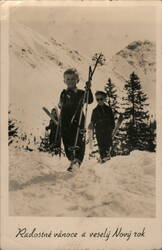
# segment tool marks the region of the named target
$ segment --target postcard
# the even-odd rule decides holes
[[[162,9],[161,4],[156,1],[125,2],[119,1],[7,1],[1,5],[1,152],[1,250],[24,250],[28,249],[39,250],[108,250],[145,250],[162,249],[162,199],[161,188],[162,182],[161,149],[162,145],[161,126],[162,104],[161,100],[162,86],[162,77],[161,66],[162,60],[161,15]]]

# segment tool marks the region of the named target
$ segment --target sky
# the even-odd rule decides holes
[[[156,40],[155,33],[155,11],[154,7],[139,6],[137,7],[114,6],[92,7],[80,7],[56,6],[50,7],[52,6],[43,7],[37,6],[25,7],[21,6],[11,11],[11,22],[16,21],[29,26],[45,36],[54,36],[57,41],[64,42],[71,47],[78,50],[83,54],[88,55],[94,54],[96,52],[103,52],[107,57],[111,57],[115,53],[122,49],[131,42],[137,40],[149,40],[154,41]]]

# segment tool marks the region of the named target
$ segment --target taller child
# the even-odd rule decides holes
[[[85,152],[85,148],[84,133],[83,134],[85,117],[83,113],[82,114],[81,122],[80,127],[80,132],[78,138],[77,144],[77,148],[74,155],[74,152],[71,148],[73,148],[75,143],[77,131],[79,123],[79,118],[82,111],[82,104],[85,91],[77,88],[77,84],[79,81],[79,75],[76,69],[72,68],[70,68],[64,72],[64,83],[66,84],[67,88],[62,91],[60,97],[59,107],[61,108],[61,134],[64,146],[65,152],[67,157],[70,162],[70,167],[69,165],[68,171],[72,171],[74,167],[79,167],[83,160]],[[86,82],[86,88],[88,93],[89,91],[87,103],[90,104],[93,102],[93,96],[90,88],[91,86],[91,82]]]

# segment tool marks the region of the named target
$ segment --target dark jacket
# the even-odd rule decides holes
[[[95,109],[93,109],[91,119],[91,121],[96,132],[99,131],[104,130],[111,131],[113,130],[115,126],[115,122],[113,113],[111,108],[105,104],[103,106],[97,105]]]
[[[73,116],[75,116],[75,118],[74,123],[78,121],[80,113],[82,107],[82,103],[85,91],[80,89],[71,90],[65,89],[67,90],[63,90],[60,96],[61,115],[62,125],[63,126],[70,126]],[[91,104],[93,101],[93,96],[91,90],[89,90],[89,93],[88,104]],[[83,114],[83,118],[84,120],[84,116]]]

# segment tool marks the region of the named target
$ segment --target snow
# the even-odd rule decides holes
[[[9,166],[10,172],[9,182],[10,186],[10,215],[27,216],[76,216],[119,217],[123,216],[132,217],[155,217],[155,153],[135,151],[128,156],[119,156],[115,157],[110,161],[101,165],[94,159],[90,160],[86,157],[79,171],[73,174],[66,172],[69,163],[65,157],[53,157],[47,153],[39,152],[35,150],[34,142],[30,143],[29,147],[34,149],[33,153],[19,150],[15,148],[16,140],[10,147],[10,162]],[[46,36],[39,32],[22,24],[15,22],[12,18],[10,28],[10,39],[9,43],[10,53],[9,81],[10,117],[17,120],[17,124],[19,128],[19,136],[24,133],[28,135],[28,141],[32,142],[34,135],[37,139],[43,136],[45,127],[50,120],[42,110],[43,105],[49,109],[57,105],[61,91],[66,87],[63,81],[63,71],[70,67],[76,67],[80,75],[80,81],[77,88],[83,88],[88,76],[88,68],[91,63],[89,58],[81,54],[63,42],[58,41],[53,32],[50,36]],[[154,65],[155,46],[150,42],[148,51],[148,44],[141,43],[140,52],[147,62],[143,67],[147,67],[150,62],[152,64],[146,69],[149,73],[145,74],[139,66],[138,50],[132,53],[126,48],[122,50],[126,58],[123,57],[118,53],[108,60],[104,66],[98,67],[94,75],[92,86],[93,93],[97,90],[103,90],[109,77],[116,86],[121,100],[123,94],[122,89],[131,72],[136,70],[142,80],[145,92],[152,95],[152,99],[150,99],[151,107],[154,106],[155,98],[152,88],[155,90],[155,70]],[[90,114],[96,103],[89,105],[87,124],[90,118]],[[135,66],[129,63],[130,59],[130,53]],[[19,141],[20,148],[24,142]]]
[[[25,26],[14,23],[13,22],[10,28],[10,61],[10,106],[15,119],[23,122],[25,131],[34,129],[36,134],[37,128],[39,128],[39,134],[41,134],[43,120],[47,120],[45,115],[42,111],[42,107],[45,106],[50,109],[58,103],[60,92],[61,94],[62,89],[66,87],[63,82],[63,71],[69,67],[74,67],[77,61],[78,68],[80,67],[82,56],[72,51],[61,47],[52,42],[47,40],[37,33]]]
[[[88,68],[91,63],[90,59],[70,47],[59,41],[53,36],[45,37],[35,30],[12,20],[10,27],[10,66],[9,93],[11,113],[16,120],[21,121],[24,128],[24,132],[28,134],[33,133],[39,137],[44,132],[44,124],[48,122],[48,117],[42,112],[42,107],[46,106],[49,110],[58,104],[59,97],[62,90],[66,87],[63,81],[63,74],[64,70],[70,67],[75,67],[78,69],[80,76],[80,81],[77,88],[83,88],[88,75]],[[104,87],[109,77],[111,78],[112,82],[116,85],[119,97],[120,100],[123,95],[123,87],[130,74],[135,70],[142,80],[142,84],[144,84],[144,91],[150,95],[150,109],[154,113],[153,109],[155,101],[155,78],[155,72],[145,75],[137,64],[138,60],[137,55],[139,52],[134,51],[132,54],[132,59],[135,63],[136,67],[135,68],[127,62],[129,58],[124,58],[117,54],[111,59],[107,59],[107,63],[103,67],[98,67],[93,77],[92,88],[93,93],[97,90],[104,90]],[[148,63],[153,63],[155,51],[154,46],[150,43],[148,52],[148,44],[143,43],[139,50]],[[89,121],[91,112],[96,104],[94,101],[93,104],[89,105],[88,120]],[[123,51],[127,57],[130,52],[125,48]],[[150,72],[151,65],[146,69]]]
[[[11,147],[10,152],[9,180],[10,188],[9,203],[10,215],[19,216],[49,216],[86,217],[155,217],[155,153],[138,151],[134,151],[128,156],[116,156],[106,163],[101,165],[94,159],[89,160],[85,159],[79,170],[74,173],[70,173],[66,171],[69,163],[64,156],[60,158],[56,156],[53,157],[47,153],[19,151]]]

